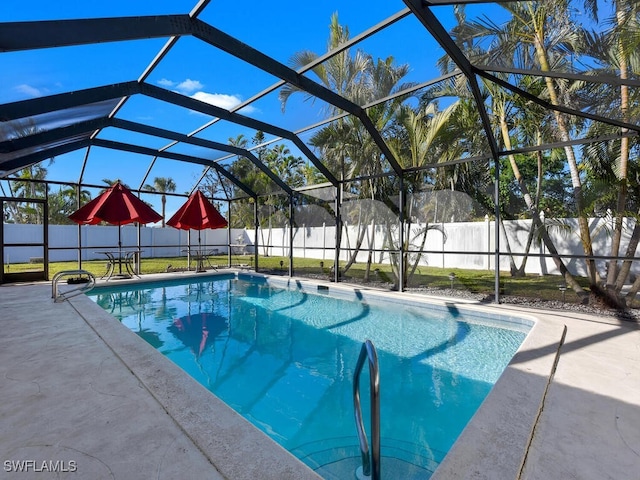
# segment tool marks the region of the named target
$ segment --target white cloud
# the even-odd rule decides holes
[[[197,100],[229,110],[235,107],[241,103],[241,98],[235,95],[219,94],[213,94],[202,91],[199,91],[190,96]],[[241,109],[242,113],[251,113],[256,111],[254,107],[248,106]]]
[[[170,88],[176,92],[181,94],[188,95],[192,98],[215,106],[230,110],[239,105],[243,101],[238,95],[232,95],[216,93],[208,93],[203,90],[204,86],[199,80],[186,79],[178,83],[168,79],[164,78],[156,82],[163,87]],[[253,113],[258,110],[251,106],[246,106],[239,111],[242,113]]]
[[[172,81],[165,78],[160,79],[162,80],[157,81],[158,84],[164,87],[173,87],[175,86],[175,82]]]
[[[200,82],[196,80],[187,79],[177,85],[176,88],[179,92],[186,94],[192,93],[202,89],[205,86]]]
[[[22,84],[15,87],[15,90],[30,97],[38,97],[43,96],[45,92],[35,87],[26,84]]]

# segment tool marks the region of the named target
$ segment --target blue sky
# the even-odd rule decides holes
[[[198,18],[284,63],[288,63],[292,53],[306,49],[321,54],[325,52],[331,14],[338,12],[340,24],[348,26],[352,37],[405,8],[404,3],[398,0],[319,2],[302,2],[289,0],[266,2],[242,2],[213,0]],[[137,41],[0,54],[0,103],[10,102],[137,79],[165,43],[166,39],[149,39]],[[194,38],[181,38],[146,82],[229,109],[276,82],[275,78]],[[114,0],[103,2],[35,0],[31,1],[1,0],[0,21],[54,20],[72,18],[173,14],[188,14],[195,5],[195,0]],[[394,57],[397,63],[412,66],[406,82],[423,82],[439,75],[434,65],[442,51],[415,18],[410,16],[362,43],[359,47],[376,58]],[[135,96],[125,104],[117,117],[189,134],[212,118],[205,115],[188,111],[145,97]],[[102,185],[102,179],[120,178],[134,188],[138,187],[149,167],[151,158],[106,149],[92,148],[83,182]],[[304,102],[301,95],[292,97],[283,113],[276,91],[243,111],[245,115],[295,131],[324,119],[322,102]],[[190,192],[202,171],[202,167],[158,159],[152,168],[146,183],[152,183],[154,177],[171,177],[176,183],[178,193]],[[50,180],[76,181],[86,152],[81,150],[58,157],[48,167]],[[250,139],[255,132],[243,127],[219,122],[197,136],[224,143],[241,133]],[[98,138],[141,144],[153,148],[165,147],[169,142],[158,138],[138,135],[111,128],[103,131]],[[204,156],[201,149],[181,144],[170,151]],[[451,26],[451,7],[439,7],[437,11],[446,28]],[[183,200],[170,198],[167,207],[167,217],[178,208]],[[224,152],[206,153],[208,159],[225,157]],[[159,210],[159,200],[145,197]],[[281,141],[296,154],[298,149],[286,142]]]

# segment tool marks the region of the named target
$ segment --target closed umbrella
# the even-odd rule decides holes
[[[201,244],[200,231],[204,229],[214,229],[227,227],[228,221],[221,215],[215,207],[204,195],[200,190],[196,190],[178,210],[166,223],[168,225],[178,229],[187,230],[193,229],[198,231],[198,248],[201,249]]]
[[[143,224],[157,222],[163,217],[138,198],[127,188],[118,181],[97,197],[89,202],[68,217],[78,224],[86,224],[93,225],[103,222],[118,226],[118,249],[121,257],[122,244],[121,239],[121,225],[132,223],[138,223]]]

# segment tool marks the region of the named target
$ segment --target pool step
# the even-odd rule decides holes
[[[429,470],[397,458],[381,455],[381,478],[389,478],[407,480],[424,480],[429,478],[433,474],[433,470]],[[323,465],[315,470],[324,480],[335,480],[356,479],[356,471],[361,465],[362,461],[360,455],[352,457],[344,458],[335,462]]]
[[[306,444],[290,451],[327,480],[355,479],[355,471],[362,463],[360,451],[356,436],[346,436],[333,438]],[[428,479],[444,456],[444,452],[429,452],[422,450],[416,444],[395,439],[382,437],[381,442],[381,464],[382,478],[390,478],[385,472],[394,472],[393,478],[400,478],[406,480]]]

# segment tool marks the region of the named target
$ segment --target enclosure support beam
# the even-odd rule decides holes
[[[252,119],[236,113],[232,113],[220,107],[158,87],[143,82],[140,86],[140,93],[147,96],[176,105],[203,113],[218,117],[227,121],[270,133],[282,136],[291,136],[291,132],[257,120]],[[242,149],[242,154],[251,161],[277,185],[285,192],[291,193],[291,189],[271,170],[262,162],[249,151]],[[223,149],[221,144],[219,149]]]
[[[341,213],[340,209],[342,200],[342,182],[336,187],[335,210],[335,238],[334,261],[334,280],[336,283],[340,281],[340,268],[339,264],[341,241],[342,228]]]
[[[103,102],[109,103],[124,96],[129,96],[140,92],[140,88],[137,82],[124,82],[70,92],[35,98],[0,105],[0,117],[4,121],[8,121],[35,116],[40,114],[52,112],[83,105],[96,104]]]
[[[82,269],[82,236],[81,225],[79,222],[77,225],[77,233],[78,247],[77,251],[78,257],[78,269]],[[79,182],[75,187],[76,191],[76,210],[81,207],[80,203],[81,199],[81,186]]]
[[[399,232],[399,246],[398,277],[398,291],[403,293],[404,289],[405,263],[404,229],[405,225],[404,219],[405,203],[404,178],[402,174],[400,177],[399,200],[399,223],[400,227]]]
[[[495,163],[494,182],[494,198],[495,220],[495,260],[494,292],[495,303],[500,303],[500,228],[501,220],[499,208],[500,208],[499,200],[500,190],[500,172],[499,163],[496,159]]]
[[[42,130],[26,136],[12,138],[0,142],[0,153],[17,152],[21,150],[35,149],[40,150],[43,145],[57,144],[61,141],[67,141],[80,138],[89,138],[91,132],[97,128],[101,128],[109,124],[109,120],[105,117],[83,121],[73,124],[47,130]]]
[[[477,76],[478,72],[453,40],[447,31],[431,10],[428,4],[420,0],[403,0],[439,44],[467,78],[469,87],[474,98],[491,153],[496,168],[496,182],[499,175],[499,151],[496,139],[492,130],[489,116],[486,110],[483,96],[479,86]],[[499,263],[500,257],[498,236],[496,236],[495,294],[494,301],[500,303],[499,283],[500,279]],[[496,183],[495,190],[495,207],[496,225],[500,222],[499,199],[497,195],[499,185]]]
[[[565,114],[587,119],[622,128],[626,128],[636,132],[640,132],[640,126],[624,122],[583,111],[570,108],[563,105],[554,104],[509,83],[484,71],[474,67],[474,71],[480,76],[501,86],[517,94],[530,101],[550,110],[554,110]]]
[[[7,121],[28,117],[59,110],[100,102],[107,102],[140,94],[186,108],[210,115],[219,117],[227,121],[288,138],[295,136],[292,132],[226,110],[149,84],[134,82],[126,82],[116,84],[15,102],[0,106],[0,118]],[[102,118],[83,124],[73,125],[64,129],[56,129],[50,133],[42,133],[42,137],[51,136],[58,138],[66,138],[65,134],[74,134],[76,128],[84,131],[91,127],[103,128],[107,126],[100,122],[106,122],[117,127],[147,132],[152,135],[165,136],[187,142],[186,136],[165,130],[112,118],[108,120]],[[190,138],[187,143],[199,142],[199,145],[247,157],[284,191],[290,193],[291,189],[273,172],[247,150],[216,142],[206,141]],[[41,150],[34,154],[22,156],[4,164],[9,166],[3,170],[12,170],[15,163],[17,170],[24,166],[61,154],[58,147]],[[253,197],[247,187],[238,185],[238,180],[229,178],[229,173],[221,171],[222,167],[215,162],[207,161],[193,162],[209,166],[213,163],[214,168],[227,177],[247,193]],[[67,149],[63,153],[88,146],[87,139],[66,144]],[[162,156],[158,150],[148,155]],[[28,138],[19,142],[29,142]],[[1,148],[9,148],[4,143]]]
[[[350,100],[340,95],[321,84],[314,82],[308,77],[299,74],[294,70],[263,53],[241,42],[235,38],[198,19],[192,19],[191,35],[260,69],[279,78],[324,101],[341,110],[348,112],[358,118],[371,137],[383,154],[394,171],[399,174],[401,169],[394,155],[364,109]]]
[[[2,162],[2,170],[7,172],[3,175],[7,176],[12,173],[33,164],[83,148],[88,147],[90,143],[89,139],[86,138],[81,140],[43,150],[38,150],[33,153],[17,158],[16,158]]]
[[[229,224],[227,230],[227,247],[228,267],[230,268],[232,265],[232,259],[231,238],[231,222],[230,224],[231,216],[231,201],[229,201],[229,205],[228,216]]]
[[[2,243],[0,245],[0,285],[4,283],[5,260],[4,247],[3,249],[4,239],[4,218],[3,221],[0,221],[0,239],[2,239]],[[0,212],[4,212],[4,198],[0,197]],[[4,189],[3,192],[4,195]]]
[[[92,144],[99,147],[132,152],[144,155],[155,156],[202,165],[214,168],[218,172],[241,189],[248,195],[255,198],[258,195],[250,189],[242,182],[217,163],[209,160],[182,154],[170,152],[161,152],[145,147],[107,140],[95,139]]]
[[[43,204],[43,245],[44,279],[47,280],[49,279],[49,227],[48,229],[49,221],[49,199],[48,188],[45,191],[45,200]]]
[[[289,260],[288,273],[289,277],[293,277],[293,241],[294,213],[294,209],[293,205],[294,197],[293,195],[289,195]]]
[[[91,149],[91,148],[90,144],[86,149],[82,164],[81,170],[78,179],[78,185],[79,189],[81,187],[83,183],[84,175],[88,161]],[[80,204],[78,202],[78,208],[80,208]],[[78,193],[78,198],[80,198],[79,194]]]
[[[254,199],[254,271],[258,272],[258,237],[259,220],[258,211],[258,199],[256,196]],[[229,207],[230,209],[230,201],[229,203],[228,211],[230,212]]]

